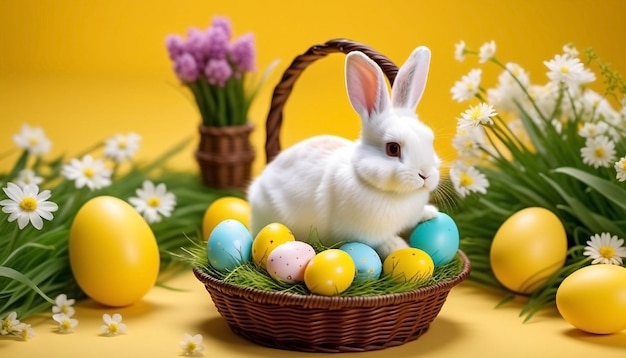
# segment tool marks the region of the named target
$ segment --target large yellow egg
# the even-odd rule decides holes
[[[288,227],[280,223],[270,223],[261,229],[256,236],[252,244],[252,257],[255,264],[261,268],[266,269],[267,258],[274,249],[281,244],[291,241],[295,241],[295,237]]]
[[[159,249],[154,235],[149,225],[137,211],[127,202],[112,196],[98,196],[87,201],[78,211],[71,225],[68,245],[71,270],[78,285],[88,297],[104,305],[116,307],[127,306],[140,300],[155,284],[159,271],[160,262]]]
[[[557,308],[563,318],[573,326],[590,333],[601,334],[616,333],[626,328],[626,268],[620,266],[607,264],[599,264],[584,267],[574,272],[564,279],[556,291],[556,302]]]
[[[503,223],[497,231],[492,241],[490,252],[490,262],[494,275],[502,285],[514,292],[525,294],[530,294],[545,282],[552,275],[562,268],[565,263],[568,245],[565,228],[558,217],[549,210],[539,207],[529,207],[516,212]]]
[[[308,263],[304,273],[304,281],[307,288],[313,293],[326,296],[333,296],[338,295],[350,287],[356,275],[356,268],[353,260],[347,252],[339,249],[328,249],[318,253]]]
[[[203,239],[206,241],[214,228],[220,223],[225,220],[232,219],[244,224],[246,228],[250,229],[250,213],[251,211],[249,203],[245,200],[241,198],[229,196],[225,196],[214,200],[207,208],[204,214],[202,224],[202,231]]]
[[[403,248],[393,252],[386,257],[383,263],[383,274],[389,276],[393,281],[400,282],[410,282],[415,283],[420,282],[424,282],[432,277],[434,270],[434,262],[429,254],[420,249],[414,248]]]

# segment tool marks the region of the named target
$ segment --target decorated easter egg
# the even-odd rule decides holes
[[[251,235],[246,226],[237,220],[231,219],[227,219],[218,224],[212,231],[209,236],[207,242],[207,257],[211,266],[219,271],[231,270],[240,265],[251,260],[251,249],[253,240]]]
[[[371,279],[378,279],[382,271],[382,262],[379,255],[377,253],[373,248],[365,244],[358,242],[352,242],[341,245],[340,249],[346,252],[350,255],[354,262],[356,270],[355,282],[360,282]]]
[[[459,248],[459,231],[457,226],[453,219],[447,214],[441,212],[436,216],[429,220],[419,223],[412,232],[409,238],[409,242],[410,246],[424,251],[430,255],[436,267],[446,264],[453,260]]]
[[[138,301],[153,287],[159,273],[160,261],[159,249],[154,235],[149,225],[137,211],[128,203],[118,198],[110,196],[97,196],[85,202],[77,212],[71,225],[68,244],[70,268],[78,285],[84,293],[95,301],[104,305],[116,307],[126,306]]]
[[[490,262],[493,273],[501,284],[512,291],[524,294],[529,294],[533,292],[561,268],[565,263],[568,247],[566,232],[564,226],[556,215],[547,209],[539,207],[529,207],[515,213],[506,220],[495,233],[490,249]]]
[[[413,283],[426,281],[432,277],[434,270],[434,263],[431,257],[425,251],[415,248],[410,247],[397,250],[388,255],[383,264],[383,274],[388,275],[393,281],[400,282],[411,282]]]
[[[356,270],[354,262],[348,253],[339,249],[329,249],[320,252],[310,260],[305,270],[304,282],[308,289],[313,293],[326,296],[332,296],[340,294],[349,288],[355,277]]]
[[[270,276],[276,280],[291,283],[303,282],[305,270],[309,262],[316,254],[312,246],[304,242],[296,241],[290,241],[281,244],[271,251],[267,259],[267,270]]]
[[[557,308],[562,317],[574,327],[587,332],[597,334],[609,334],[618,332],[626,328],[626,268],[621,266],[608,264],[597,264],[581,268],[567,276],[558,287],[556,294],[556,302]]]
[[[230,219],[236,220],[243,224],[246,228],[250,229],[250,214],[251,210],[248,202],[242,198],[230,196],[226,196],[214,200],[207,208],[203,216],[202,225],[203,240],[207,240],[209,235],[218,224],[225,220]]]
[[[295,240],[294,236],[288,227],[280,223],[271,223],[262,228],[255,237],[252,246],[252,258],[255,264],[260,267],[265,269],[267,260],[270,253],[281,244]]]

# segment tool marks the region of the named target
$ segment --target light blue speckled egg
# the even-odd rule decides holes
[[[376,251],[371,247],[365,244],[358,242],[351,242],[342,245],[340,249],[348,253],[355,263],[356,273],[355,282],[360,282],[372,279],[378,279],[382,271],[382,262]]]
[[[253,239],[251,234],[244,224],[234,219],[230,219],[220,222],[211,232],[207,241],[207,257],[211,266],[219,271],[231,270],[240,265],[251,260],[251,251]]]
[[[453,260],[459,248],[459,231],[457,226],[453,219],[447,214],[440,212],[436,217],[418,224],[409,237],[409,243],[411,247],[417,248],[422,250],[429,254],[433,260],[435,267],[441,266],[446,264]]]

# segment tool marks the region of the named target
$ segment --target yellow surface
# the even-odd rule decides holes
[[[177,357],[181,352],[178,343],[185,333],[203,335],[204,357],[319,357],[325,354],[299,353],[257,346],[232,333],[215,308],[203,285],[189,272],[167,282],[172,287],[187,290],[182,292],[156,287],[137,305],[121,309],[106,309],[88,300],[77,305],[75,317],[80,321],[74,333],[63,335],[54,332],[54,323],[47,314],[35,319],[37,336],[28,342],[0,339],[0,354],[5,357]],[[518,316],[523,300],[515,301],[496,309],[501,296],[467,282],[453,288],[439,315],[432,324],[430,330],[417,340],[401,346],[373,352],[341,354],[342,357],[495,357],[623,357],[626,350],[626,331],[612,335],[589,335],[574,329],[552,310],[547,310],[525,324]],[[103,313],[121,313],[128,328],[127,334],[114,337],[99,336]]]
[[[255,165],[257,172],[263,165],[264,121],[274,85],[292,58],[312,45],[343,36],[368,44],[400,64],[416,45],[429,45],[433,53],[430,79],[418,113],[436,130],[436,145],[446,161],[455,159],[450,147],[457,115],[467,106],[451,101],[449,90],[455,81],[478,64],[473,57],[460,64],[453,60],[454,44],[460,40],[477,49],[484,41],[496,40],[498,56],[504,61],[514,61],[528,69],[534,82],[545,83],[544,61],[561,51],[561,45],[571,41],[581,50],[592,45],[600,56],[621,73],[626,74],[625,22],[626,2],[619,0],[439,1],[294,1],[124,1],[26,0],[0,1],[0,172],[9,169],[17,156],[11,138],[23,123],[43,127],[54,146],[50,156],[66,153],[70,156],[115,133],[138,132],[143,138],[138,158],[149,159],[185,138],[191,138],[189,150],[180,154],[171,165],[195,171],[192,149],[199,117],[185,90],[179,86],[171,70],[163,42],[167,33],[184,33],[188,26],[206,27],[214,13],[230,16],[237,34],[255,32],[261,69],[277,57],[282,61],[253,106],[250,117],[257,125],[253,139],[260,153]],[[38,336],[28,342],[0,339],[1,357],[129,356],[170,357],[179,355],[178,343],[184,333],[203,333],[206,357],[258,356],[263,357],[318,356],[261,348],[236,337],[227,328],[200,284],[189,272],[168,284],[189,290],[183,293],[155,287],[140,304],[120,310],[107,310],[88,301],[79,303],[76,316],[81,322],[73,335],[57,335],[49,317],[33,319]],[[575,331],[552,310],[525,324],[517,316],[522,304],[516,301],[498,309],[493,309],[501,297],[466,283],[454,289],[431,330],[417,341],[380,352],[357,354],[361,357],[406,356],[467,357],[623,357],[626,350],[626,332],[607,336],[592,336]],[[343,83],[343,57],[337,54],[314,64],[300,78],[286,108],[283,136],[286,145],[316,133],[328,132],[354,138],[358,131],[358,120],[348,105]],[[98,336],[102,313],[122,312],[130,331],[124,336],[108,338]],[[498,71],[490,67],[485,78],[491,85]]]

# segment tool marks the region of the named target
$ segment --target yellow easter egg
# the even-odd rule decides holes
[[[350,287],[355,277],[356,271],[354,261],[348,253],[339,249],[329,249],[320,252],[310,260],[305,270],[304,277],[305,286],[313,293],[326,296],[334,296],[340,294]]]
[[[549,210],[539,207],[529,207],[515,213],[504,222],[497,231],[492,241],[490,251],[490,262],[493,273],[501,284],[512,291],[524,294],[529,294],[533,292],[561,268],[565,262],[568,248],[566,232],[564,227],[559,218]]]
[[[295,241],[295,238],[290,229],[286,226],[280,223],[270,223],[261,229],[256,236],[252,244],[252,257],[255,264],[261,268],[266,269],[266,263],[269,255],[278,245],[291,241]]]
[[[251,211],[249,203],[245,200],[241,198],[229,196],[225,196],[217,199],[208,206],[204,214],[202,222],[202,231],[203,239],[206,241],[214,228],[220,223],[228,219],[233,219],[243,224],[246,228],[250,229],[250,213]]]
[[[95,301],[108,306],[120,307],[129,305],[138,301],[152,288],[158,276],[160,264],[159,250],[156,239],[149,225],[137,211],[128,203],[118,198],[110,196],[97,196],[85,202],[75,215],[70,230],[68,244],[70,268],[78,285],[84,293]]]
[[[558,311],[565,320],[578,329],[595,334],[611,334],[626,329],[626,268],[617,265],[605,264],[597,264],[584,267],[572,273],[563,280],[556,291],[556,303]]]
[[[432,277],[434,270],[434,263],[430,255],[421,249],[413,248],[404,248],[391,253],[383,262],[383,274],[389,276],[393,281],[402,282],[422,282]]]

